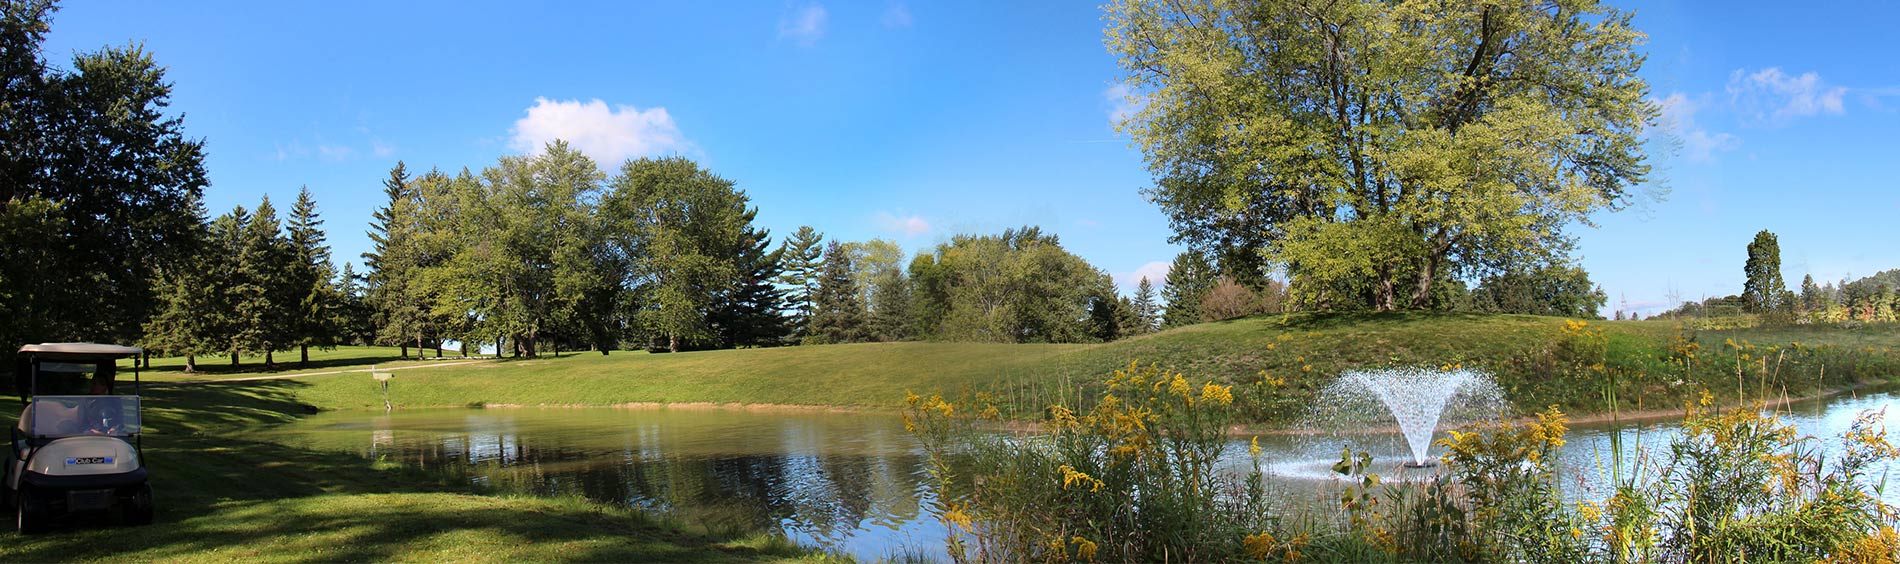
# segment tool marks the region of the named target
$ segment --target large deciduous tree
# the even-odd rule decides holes
[[[741,272],[735,251],[743,246],[752,214],[747,207],[748,197],[729,180],[720,177],[683,157],[631,159],[622,166],[602,204],[619,254],[629,258],[632,266],[623,282],[632,292],[636,308],[632,319],[639,332],[665,342],[668,349],[677,352],[683,344],[710,341],[716,337],[706,315],[721,294],[730,290]]]
[[[1178,241],[1215,258],[1222,272],[1249,282],[1271,268],[1285,269],[1302,300],[1324,307],[1425,308],[1442,273],[1476,276],[1531,259],[1560,259],[1567,247],[1563,226],[1596,211],[1623,207],[1649,171],[1641,142],[1658,112],[1637,72],[1644,60],[1629,14],[1589,1],[1541,3],[1438,0],[1195,2],[1119,0],[1108,7],[1107,44],[1127,72],[1126,86],[1144,105],[1120,125],[1143,151],[1156,181],[1149,194],[1170,218]]]

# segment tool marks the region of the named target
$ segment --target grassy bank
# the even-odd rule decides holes
[[[1072,345],[954,343],[883,343],[657,354],[641,352],[582,353],[451,366],[435,361],[389,362],[394,349],[338,350],[328,371],[362,368],[344,359],[353,358],[416,369],[397,372],[389,397],[398,408],[494,405],[602,405],[694,402],[896,408],[906,392],[955,394],[993,391],[1020,416],[1032,417],[1050,403],[1099,394],[1098,377],[1135,359],[1235,385],[1243,421],[1283,424],[1343,370],[1395,366],[1461,366],[1490,372],[1521,411],[1528,413],[1553,404],[1578,414],[1625,410],[1677,407],[1706,389],[1725,399],[1797,396],[1891,379],[1900,373],[1900,326],[1823,326],[1697,330],[1672,322],[1588,322],[1529,316],[1392,314],[1388,315],[1268,316],[1192,326],[1104,344]],[[341,373],[298,378],[285,387],[292,400],[319,409],[381,409],[381,390],[365,373]],[[158,380],[174,378],[161,360]]]

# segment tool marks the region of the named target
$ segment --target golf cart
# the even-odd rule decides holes
[[[18,529],[23,533],[43,532],[53,520],[69,515],[117,512],[123,522],[136,525],[151,523],[154,507],[152,493],[141,459],[141,409],[136,364],[131,395],[116,394],[116,360],[140,355],[140,348],[89,343],[52,343],[23,346],[19,351],[15,382],[25,407],[11,433],[12,455],[4,469],[4,488],[0,493],[16,512]]]

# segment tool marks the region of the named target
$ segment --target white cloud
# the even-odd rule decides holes
[[[1712,133],[1696,124],[1694,115],[1707,104],[1705,95],[1699,99],[1693,99],[1682,93],[1676,92],[1657,102],[1661,108],[1660,125],[1671,132],[1682,144],[1685,156],[1691,162],[1713,162],[1715,152],[1733,150],[1739,147],[1741,139],[1729,133]]]
[[[591,158],[604,168],[613,168],[630,158],[658,155],[690,149],[691,145],[682,135],[665,108],[655,107],[642,110],[629,105],[610,106],[598,98],[585,102],[577,100],[559,101],[536,97],[535,104],[527,109],[525,116],[515,122],[509,143],[513,150],[529,153],[541,150],[546,143],[560,138]]]
[[[828,16],[824,7],[815,3],[800,7],[792,8],[780,19],[778,30],[780,39],[790,39],[804,46],[810,46],[824,35]]]
[[[1738,69],[1731,74],[1726,90],[1735,106],[1746,115],[1759,122],[1774,125],[1783,124],[1794,118],[1812,116],[1823,113],[1838,115],[1844,113],[1843,99],[1847,88],[1826,85],[1816,72],[1808,72],[1797,75],[1789,75],[1777,67],[1770,67],[1751,73]]]
[[[874,218],[879,229],[902,234],[907,237],[913,237],[930,232],[932,225],[920,216],[914,214],[907,217],[899,217],[888,212],[879,211]]]
[[[355,150],[348,146],[323,144],[325,145],[319,145],[317,149],[320,156],[326,160],[335,161],[340,161],[347,160],[355,154]]]
[[[903,3],[899,2],[890,5],[884,12],[881,18],[881,23],[888,28],[905,28],[910,27],[913,23],[913,18],[911,13]]]
[[[1171,267],[1171,263],[1158,261],[1146,263],[1132,272],[1126,273],[1120,273],[1113,276],[1118,288],[1132,296],[1141,279],[1146,278],[1158,291],[1165,283]]]
[[[1110,87],[1103,92],[1103,98],[1111,105],[1107,113],[1111,128],[1116,128],[1129,117],[1142,110],[1146,104],[1146,97],[1136,96],[1127,85],[1118,83]]]
[[[374,156],[379,157],[387,157],[395,154],[395,147],[386,143],[379,139],[375,139],[371,141],[371,151]]]

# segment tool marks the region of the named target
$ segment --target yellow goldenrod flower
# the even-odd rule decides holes
[[[1201,394],[1201,401],[1206,402],[1217,403],[1221,405],[1230,405],[1233,401],[1233,396],[1231,392],[1231,386],[1221,386],[1208,381],[1203,387]]]
[[[1094,561],[1098,547],[1095,543],[1080,536],[1073,536],[1070,543],[1075,545],[1075,553],[1078,558],[1088,561]]]
[[[1243,549],[1250,559],[1257,560],[1263,560],[1278,545],[1276,540],[1270,533],[1264,532],[1248,535],[1243,538]]]

